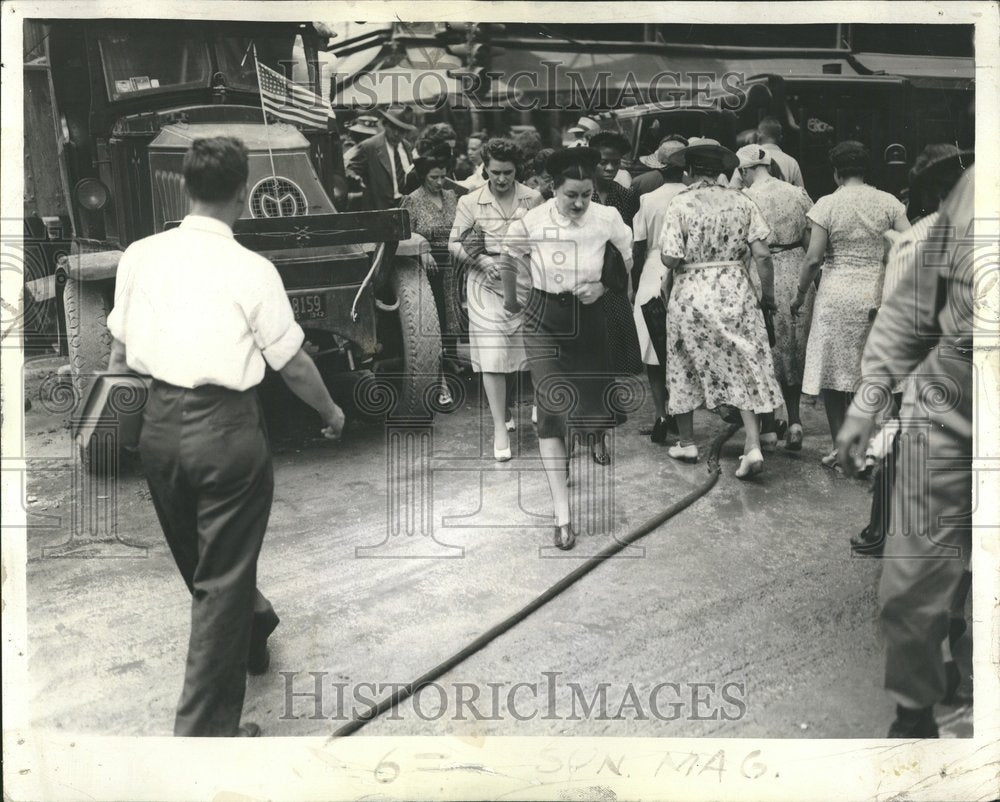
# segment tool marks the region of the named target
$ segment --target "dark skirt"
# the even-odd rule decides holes
[[[608,325],[604,303],[582,304],[570,293],[555,295],[532,289],[524,312],[523,337],[537,405],[537,430],[539,438],[565,437],[568,424],[578,431],[599,431],[616,425],[620,418],[616,413],[614,372],[610,368],[608,349]]]
[[[608,354],[610,369],[616,376],[634,375],[644,372],[633,309],[625,294],[614,290],[607,290],[598,303],[603,304],[608,327]]]

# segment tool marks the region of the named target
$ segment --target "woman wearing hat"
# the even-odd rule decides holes
[[[449,239],[449,250],[458,265],[467,270],[467,295],[471,362],[475,371],[482,373],[483,383],[494,425],[494,457],[498,462],[512,459],[507,428],[513,429],[516,424],[507,421],[507,391],[509,375],[522,370],[525,356],[521,333],[521,316],[505,309],[498,262],[501,241],[509,226],[542,201],[538,192],[519,183],[515,178],[522,158],[519,148],[509,139],[493,138],[483,148],[483,169],[488,178],[486,185],[463,196],[458,201],[455,220]]]
[[[744,260],[748,250],[757,263],[763,294],[761,305],[774,308],[773,266],[766,242],[770,232],[757,206],[740,192],[717,184],[719,173],[730,174],[740,163],[735,154],[710,139],[692,139],[690,145],[670,155],[670,162],[685,166],[693,182],[676,196],[666,209],[659,245],[666,271],[663,290],[668,297],[667,342],[668,411],[676,417],[681,440],[667,452],[672,458],[696,462],[699,453],[693,437],[693,411],[701,407],[716,408],[727,404],[740,410],[746,433],[745,446],[736,475],[740,479],[761,472],[763,465],[756,414],[772,412],[782,403],[781,389],[775,377],[764,321]]]
[[[606,290],[601,280],[606,247],[617,248],[628,269],[631,265],[631,232],[614,209],[591,202],[600,153],[589,147],[559,150],[550,157],[545,170],[553,178],[554,197],[512,224],[503,240],[505,308],[516,310],[524,304],[524,336],[537,403],[537,425],[540,453],[554,504],[556,547],[570,550],[576,541],[571,522],[567,485],[567,423],[577,432],[588,432],[595,441],[616,421],[610,397],[613,380],[607,365],[607,321],[603,305],[598,302]]]
[[[806,302],[809,289],[822,265],[823,277],[815,298],[803,380],[803,392],[810,395],[822,395],[832,439],[836,439],[853,392],[861,379],[861,358],[871,324],[871,313],[881,295],[885,249],[883,235],[890,230],[902,232],[910,228],[903,204],[893,196],[868,185],[865,180],[869,167],[869,151],[860,142],[847,141],[834,146],[829,155],[838,189],[818,201],[807,214],[811,224],[810,244],[800,275],[797,295],[791,306],[792,314],[797,316]],[[836,449],[821,459],[826,467],[836,467]]]
[[[737,151],[743,192],[755,202],[771,232],[767,242],[774,265],[774,288],[776,308],[773,314],[775,341],[772,351],[776,377],[781,386],[788,418],[786,448],[794,451],[801,450],[803,434],[799,409],[802,379],[812,308],[813,292],[809,293],[798,317],[791,317],[790,308],[795,297],[801,268],[809,242],[809,229],[806,215],[813,204],[805,190],[773,176],[771,155],[757,144],[750,144]],[[761,439],[764,450],[773,450],[778,439],[772,414],[765,417]]]
[[[424,254],[422,259],[434,296],[442,333],[449,331],[447,324],[447,299],[452,291],[451,266],[448,248],[449,238],[456,214],[458,200],[455,192],[443,187],[452,163],[452,150],[445,141],[435,144],[422,143],[427,149],[419,150],[414,162],[414,172],[420,179],[420,186],[402,199],[401,207],[410,213],[411,231],[423,237],[430,245],[430,252]],[[444,379],[442,377],[439,404],[448,407],[453,401]]]

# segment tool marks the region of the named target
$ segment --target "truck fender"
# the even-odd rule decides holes
[[[80,281],[92,281],[115,278],[119,261],[123,254],[121,250],[102,251],[71,254],[60,259],[56,272],[64,277]]]

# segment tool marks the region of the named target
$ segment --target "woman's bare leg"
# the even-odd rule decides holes
[[[851,394],[846,392],[822,389],[822,397],[830,429],[832,441],[835,441],[838,433],[843,424],[850,400]]]
[[[539,439],[539,450],[552,498],[556,525],[562,525],[570,522],[569,495],[566,480],[567,449],[564,439],[560,437]]]
[[[507,375],[502,373],[482,373],[482,379],[483,385],[487,398],[494,427],[494,447],[502,450],[510,446],[505,424],[506,412],[506,393]]]
[[[760,448],[760,434],[757,419],[757,415],[751,410],[742,410],[741,408],[740,413],[743,422],[745,433],[745,439],[744,454],[747,454],[755,448]]]
[[[688,412],[675,415],[679,434],[679,442],[681,446],[690,445],[694,444],[693,417],[693,412]]]
[[[788,417],[788,425],[801,424],[800,409],[801,389],[801,385],[794,385],[792,386],[782,386],[782,392]]]

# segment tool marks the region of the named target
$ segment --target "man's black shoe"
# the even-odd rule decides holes
[[[267,673],[270,663],[270,652],[267,646],[268,639],[280,621],[279,617],[272,611],[267,614],[254,614],[247,666],[247,673],[255,676]]]
[[[888,738],[938,738],[939,734],[937,725],[933,715],[933,707],[929,707],[917,709],[909,708],[897,705],[897,715],[888,732]]]
[[[872,532],[871,527],[865,527],[858,535],[854,536],[849,540],[853,551],[859,555],[868,556],[882,556],[884,551],[885,539],[881,531]]]
[[[667,433],[667,420],[664,418],[657,418],[652,429],[650,436],[652,443],[662,444],[666,441]]]

